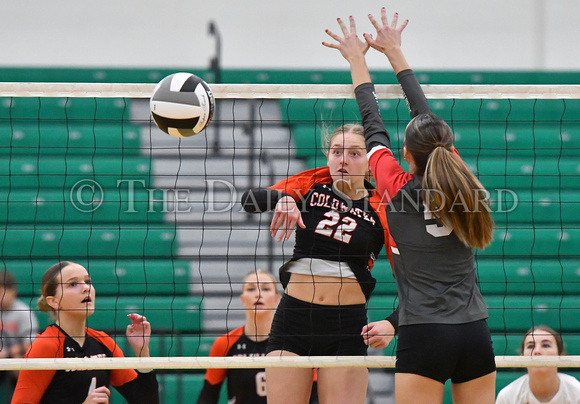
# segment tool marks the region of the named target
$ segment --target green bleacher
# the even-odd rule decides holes
[[[52,188],[63,189],[70,189],[84,181],[93,181],[103,188],[115,191],[125,189],[131,181],[138,188],[144,189],[149,183],[149,177],[151,168],[149,159],[139,156],[123,156],[123,158],[105,156],[79,156],[69,153],[62,156],[44,156],[40,158],[36,155],[4,156],[0,161],[0,187],[9,189],[24,188],[32,190]],[[35,149],[30,149],[31,153],[35,153]]]
[[[0,119],[7,121],[27,122],[31,120],[43,120],[49,122],[93,123],[110,122],[122,122],[129,119],[130,100],[115,98],[60,98],[38,97],[1,97],[0,102]]]
[[[145,260],[123,259],[89,259],[85,257],[75,261],[84,266],[88,271],[96,291],[98,300],[101,296],[133,296],[142,297],[147,293],[165,296],[185,296],[189,294],[190,280],[190,270],[188,260],[149,259]],[[20,298],[37,298],[40,293],[42,276],[45,270],[57,261],[44,258],[38,259],[31,258],[19,260],[4,260],[3,264],[14,274],[19,282],[18,291]]]
[[[0,82],[38,82],[121,83],[158,83],[163,77],[176,72],[192,72],[212,84],[212,72],[205,67],[178,66],[171,68],[140,68],[62,67],[39,67],[15,66],[15,67],[0,67]],[[416,70],[419,81],[425,84],[536,84],[580,84],[580,71],[512,71],[434,70]],[[351,75],[347,69],[294,69],[290,70],[280,69],[223,69],[221,73],[222,83],[296,84],[351,84]],[[396,79],[389,66],[385,63],[385,68],[371,71],[371,79],[376,83],[395,84]]]
[[[152,325],[151,354],[157,356],[207,355],[215,337],[203,335],[202,298],[191,294],[190,262],[177,258],[178,241],[174,223],[164,223],[163,203],[158,194],[152,194],[152,160],[141,148],[141,126],[129,119],[132,100],[107,98],[76,98],[0,97],[0,219],[4,224],[0,230],[0,249],[2,265],[14,273],[18,281],[19,298],[29,304],[38,319],[41,331],[55,320],[51,316],[38,310],[36,304],[41,288],[41,277],[49,266],[61,260],[75,261],[87,267],[96,291],[96,311],[86,320],[89,327],[108,332],[119,344],[127,356],[134,356],[125,336],[129,313],[137,312],[146,316]],[[197,395],[203,379],[202,374],[160,373],[160,382],[165,403],[175,403],[176,394]],[[64,81],[76,76],[52,77]]]
[[[0,154],[4,156],[30,155],[32,151],[41,155],[66,155],[83,156],[89,159],[99,156],[140,156],[141,150],[139,127],[129,122],[100,123],[96,126],[92,123],[75,123],[71,122],[59,123],[29,120],[16,122],[5,122],[0,127]]]
[[[151,160],[141,155],[139,129],[130,119],[131,99],[22,98],[2,97],[0,103],[0,218],[6,225],[0,232],[4,264],[18,275],[21,296],[34,307],[43,271],[58,259],[71,259],[83,263],[89,270],[97,292],[97,312],[88,320],[91,327],[110,330],[125,353],[132,356],[123,334],[126,323],[125,314],[132,310],[144,312],[152,323],[151,355],[166,356],[206,356],[215,336],[203,334],[201,300],[189,294],[189,263],[175,258],[178,241],[173,226],[164,225],[160,209],[144,211],[149,202],[146,190],[150,186]],[[568,354],[580,355],[580,266],[579,245],[580,163],[580,100],[429,100],[434,111],[450,123],[460,155],[489,191],[496,225],[493,245],[476,255],[479,282],[489,309],[495,355],[517,355],[523,333],[533,325],[543,323],[562,331]],[[309,167],[326,165],[322,144],[323,135],[343,123],[361,121],[355,101],[328,99],[313,100],[283,99],[279,101],[281,124],[289,128],[297,156]],[[176,71],[190,71],[212,84],[214,74],[205,68],[146,69],[52,68],[0,68],[0,82],[155,83]],[[580,84],[580,72],[415,71],[422,84]],[[350,72],[343,70],[264,70],[230,69],[222,71],[222,83],[296,84],[351,84]],[[378,284],[369,304],[369,320],[383,319],[397,306],[396,288],[389,263],[381,256],[372,272]],[[160,371],[161,402],[180,403],[197,396],[203,381],[203,371],[181,372]],[[394,153],[400,156],[404,131],[409,118],[405,100],[379,100],[380,111],[390,133]],[[82,212],[72,206],[73,198],[65,190],[86,179],[97,181],[105,192],[91,203],[103,203],[95,212]],[[521,369],[499,369],[497,391],[524,373]],[[375,83],[396,85],[396,77],[387,68],[370,73]],[[127,211],[123,203],[129,193],[127,187],[118,187],[118,181],[135,181],[134,212]],[[450,386],[446,384],[446,402],[450,402]],[[383,353],[394,355],[394,343]],[[116,392],[110,402],[121,403]],[[220,402],[228,402],[223,392]],[[40,317],[44,325],[50,320]]]

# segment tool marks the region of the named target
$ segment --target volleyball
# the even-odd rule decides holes
[[[170,75],[161,80],[154,89],[150,101],[151,114],[157,126],[164,132],[175,137],[189,137],[199,133],[206,128],[212,119],[215,107],[214,97],[210,88],[204,80],[191,73],[179,72]]]

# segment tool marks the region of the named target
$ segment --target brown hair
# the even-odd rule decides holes
[[[55,296],[57,289],[61,282],[59,278],[62,270],[68,266],[75,263],[68,261],[63,261],[55,264],[46,270],[42,278],[41,283],[41,295],[38,300],[37,304],[39,308],[42,312],[54,312],[54,310],[46,301],[46,297],[51,296]]]
[[[459,240],[467,246],[482,249],[491,243],[493,236],[493,222],[487,200],[489,194],[474,174],[469,170],[465,164],[453,151],[453,134],[450,128],[444,120],[432,114],[422,114],[415,117],[407,127],[405,135],[405,147],[412,156],[416,166],[416,175],[423,176],[422,185],[422,194],[423,200],[429,209],[440,223],[453,229]]]
[[[6,270],[0,270],[0,287],[4,287],[6,289],[15,289],[17,285],[15,276],[10,272]]]
[[[521,354],[523,354],[525,347],[525,340],[529,335],[538,331],[543,331],[552,335],[556,342],[559,355],[565,355],[566,353],[563,340],[560,334],[551,328],[545,325],[538,325],[528,330],[525,334],[522,340],[520,349]]]

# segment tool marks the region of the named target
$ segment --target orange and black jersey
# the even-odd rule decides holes
[[[227,379],[228,401],[236,404],[266,404],[265,369],[207,369],[203,387],[196,404],[218,404],[221,385]],[[239,356],[243,357],[254,356],[265,356],[267,340],[258,342],[253,341],[244,334],[244,327],[240,327],[217,338],[210,351],[210,356],[219,357]]]
[[[366,183],[369,196],[356,200],[351,200],[334,189],[328,167],[324,167],[306,171],[279,182],[268,189],[250,190],[242,196],[242,205],[247,212],[261,212],[272,209],[283,195],[290,195],[296,201],[306,228],[296,228],[296,238],[292,260],[304,258],[314,258],[347,263],[355,275],[367,300],[370,296],[376,283],[370,272],[383,247],[388,241],[388,231],[384,214],[382,210],[379,198],[371,184]],[[280,280],[285,288],[290,277],[283,265],[280,274]],[[387,248],[387,253],[390,259],[391,250]]]
[[[93,376],[97,379],[97,387],[113,385],[127,399],[128,403],[141,404],[159,404],[158,383],[154,372],[140,373],[134,370],[117,369],[113,370],[103,370],[91,369],[89,370],[21,370],[19,376],[15,392],[12,399],[12,404],[32,404],[36,403],[45,404],[59,403],[66,404],[81,404],[86,400]],[[30,358],[79,358],[124,357],[122,351],[106,333],[87,328],[84,345],[80,346],[77,342],[56,325],[50,325],[43,333],[38,335],[29,349],[25,357]]]
[[[207,369],[203,387],[196,404],[218,404],[220,391],[223,381],[227,379],[228,398],[230,403],[239,404],[266,404],[266,382],[265,369]],[[214,357],[257,356],[265,356],[268,340],[258,342],[253,341],[244,334],[243,326],[217,338],[210,351],[210,356]]]

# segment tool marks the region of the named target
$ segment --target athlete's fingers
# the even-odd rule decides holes
[[[126,316],[131,320],[132,324],[137,324],[146,322],[146,317],[137,313],[131,313]]]
[[[398,13],[395,13],[391,22],[391,27],[392,29],[396,29],[398,20]]]
[[[342,31],[345,36],[349,33],[348,32],[347,28],[345,24],[341,18],[337,18],[337,21]]]
[[[335,49],[339,49],[339,47],[335,44],[328,43],[326,42],[322,42],[322,45],[326,47]]]
[[[372,14],[369,14],[368,17],[372,25],[378,30],[380,28],[380,24],[379,23]]]
[[[284,221],[284,218],[282,217],[282,213],[278,211],[276,211],[273,216],[270,228],[272,237],[274,237],[277,232],[280,228]]]
[[[398,29],[400,33],[401,32],[405,29],[405,27],[408,25],[409,21],[407,18],[401,25]]]
[[[341,37],[334,33],[333,31],[326,29],[325,31],[330,37],[339,42],[340,42],[341,38]]]
[[[367,324],[363,326],[362,330],[361,335],[365,336],[366,334],[367,336],[371,329],[372,331],[373,325],[371,324]]]
[[[386,11],[386,7],[382,7],[381,10],[381,19],[384,26],[388,26],[388,20]]]
[[[356,34],[356,26],[355,21],[353,16],[349,16],[350,28],[350,33],[352,34]]]

